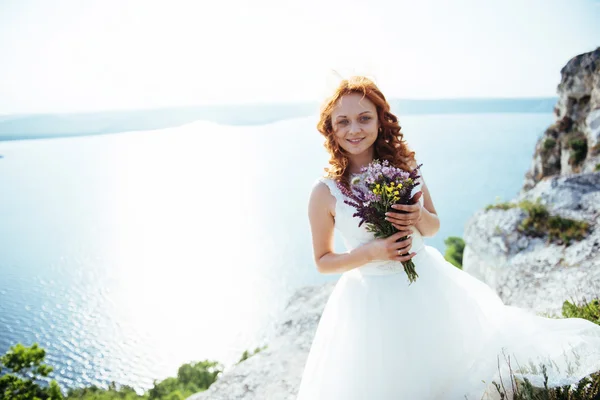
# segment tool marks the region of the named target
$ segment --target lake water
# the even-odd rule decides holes
[[[141,389],[150,388],[153,380],[175,375],[181,363],[211,358],[229,365],[238,360],[244,350],[258,346],[296,288],[338,279],[339,275],[320,275],[314,267],[306,204],[312,185],[328,161],[313,116],[260,125],[228,126],[205,121],[172,128],[94,136],[0,142],[0,353],[18,342],[28,345],[35,341],[47,350],[47,362],[56,368],[52,376],[64,387],[106,384],[112,380]],[[552,114],[503,113],[499,114],[410,115],[400,119],[407,141],[415,149],[442,223],[439,234],[425,242],[444,252],[443,240],[449,236],[462,236],[464,224],[474,212],[497,199],[508,200],[517,195],[530,164],[536,140],[553,120]],[[341,239],[336,238],[336,250],[343,251]]]

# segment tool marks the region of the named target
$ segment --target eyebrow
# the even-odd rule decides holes
[[[365,114],[367,113],[371,113],[371,111],[363,111],[365,112],[361,112],[359,115]],[[341,117],[345,117],[343,118],[347,117],[344,115],[340,115],[335,118],[337,119]]]

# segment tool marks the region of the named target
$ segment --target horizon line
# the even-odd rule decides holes
[[[215,107],[222,108],[226,107],[271,106],[316,105],[320,104],[320,101],[314,101],[302,100],[300,101],[285,101],[225,103],[190,104],[186,105],[169,105],[136,108],[104,109],[91,109],[87,110],[83,109],[68,111],[40,111],[9,113],[4,113],[0,112],[0,117],[21,116],[60,115],[103,113],[150,111],[189,108],[204,108]],[[534,96],[512,97],[481,97],[473,96],[469,97],[409,98],[393,98],[387,99],[388,102],[399,101],[426,102],[443,101],[467,101],[474,100],[478,101],[493,100],[497,101],[520,100],[542,100],[559,99],[558,95],[553,96]]]

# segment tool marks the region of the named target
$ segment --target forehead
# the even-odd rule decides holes
[[[354,116],[366,111],[376,112],[376,107],[373,102],[361,94],[357,93],[351,93],[343,96],[337,101],[332,110],[332,118],[342,115],[349,117],[350,116]]]

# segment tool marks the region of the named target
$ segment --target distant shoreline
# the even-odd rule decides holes
[[[196,121],[206,121],[223,125],[242,126],[267,124],[287,119],[318,116],[318,103],[280,103],[278,104],[257,104],[183,107],[141,110],[108,111],[77,113],[47,114],[26,114],[0,115],[0,141],[86,136],[104,134],[161,129],[183,125]],[[390,100],[392,111],[400,117],[412,115],[506,113],[552,113],[558,98],[552,97],[536,98],[466,99],[413,100],[401,99]]]

